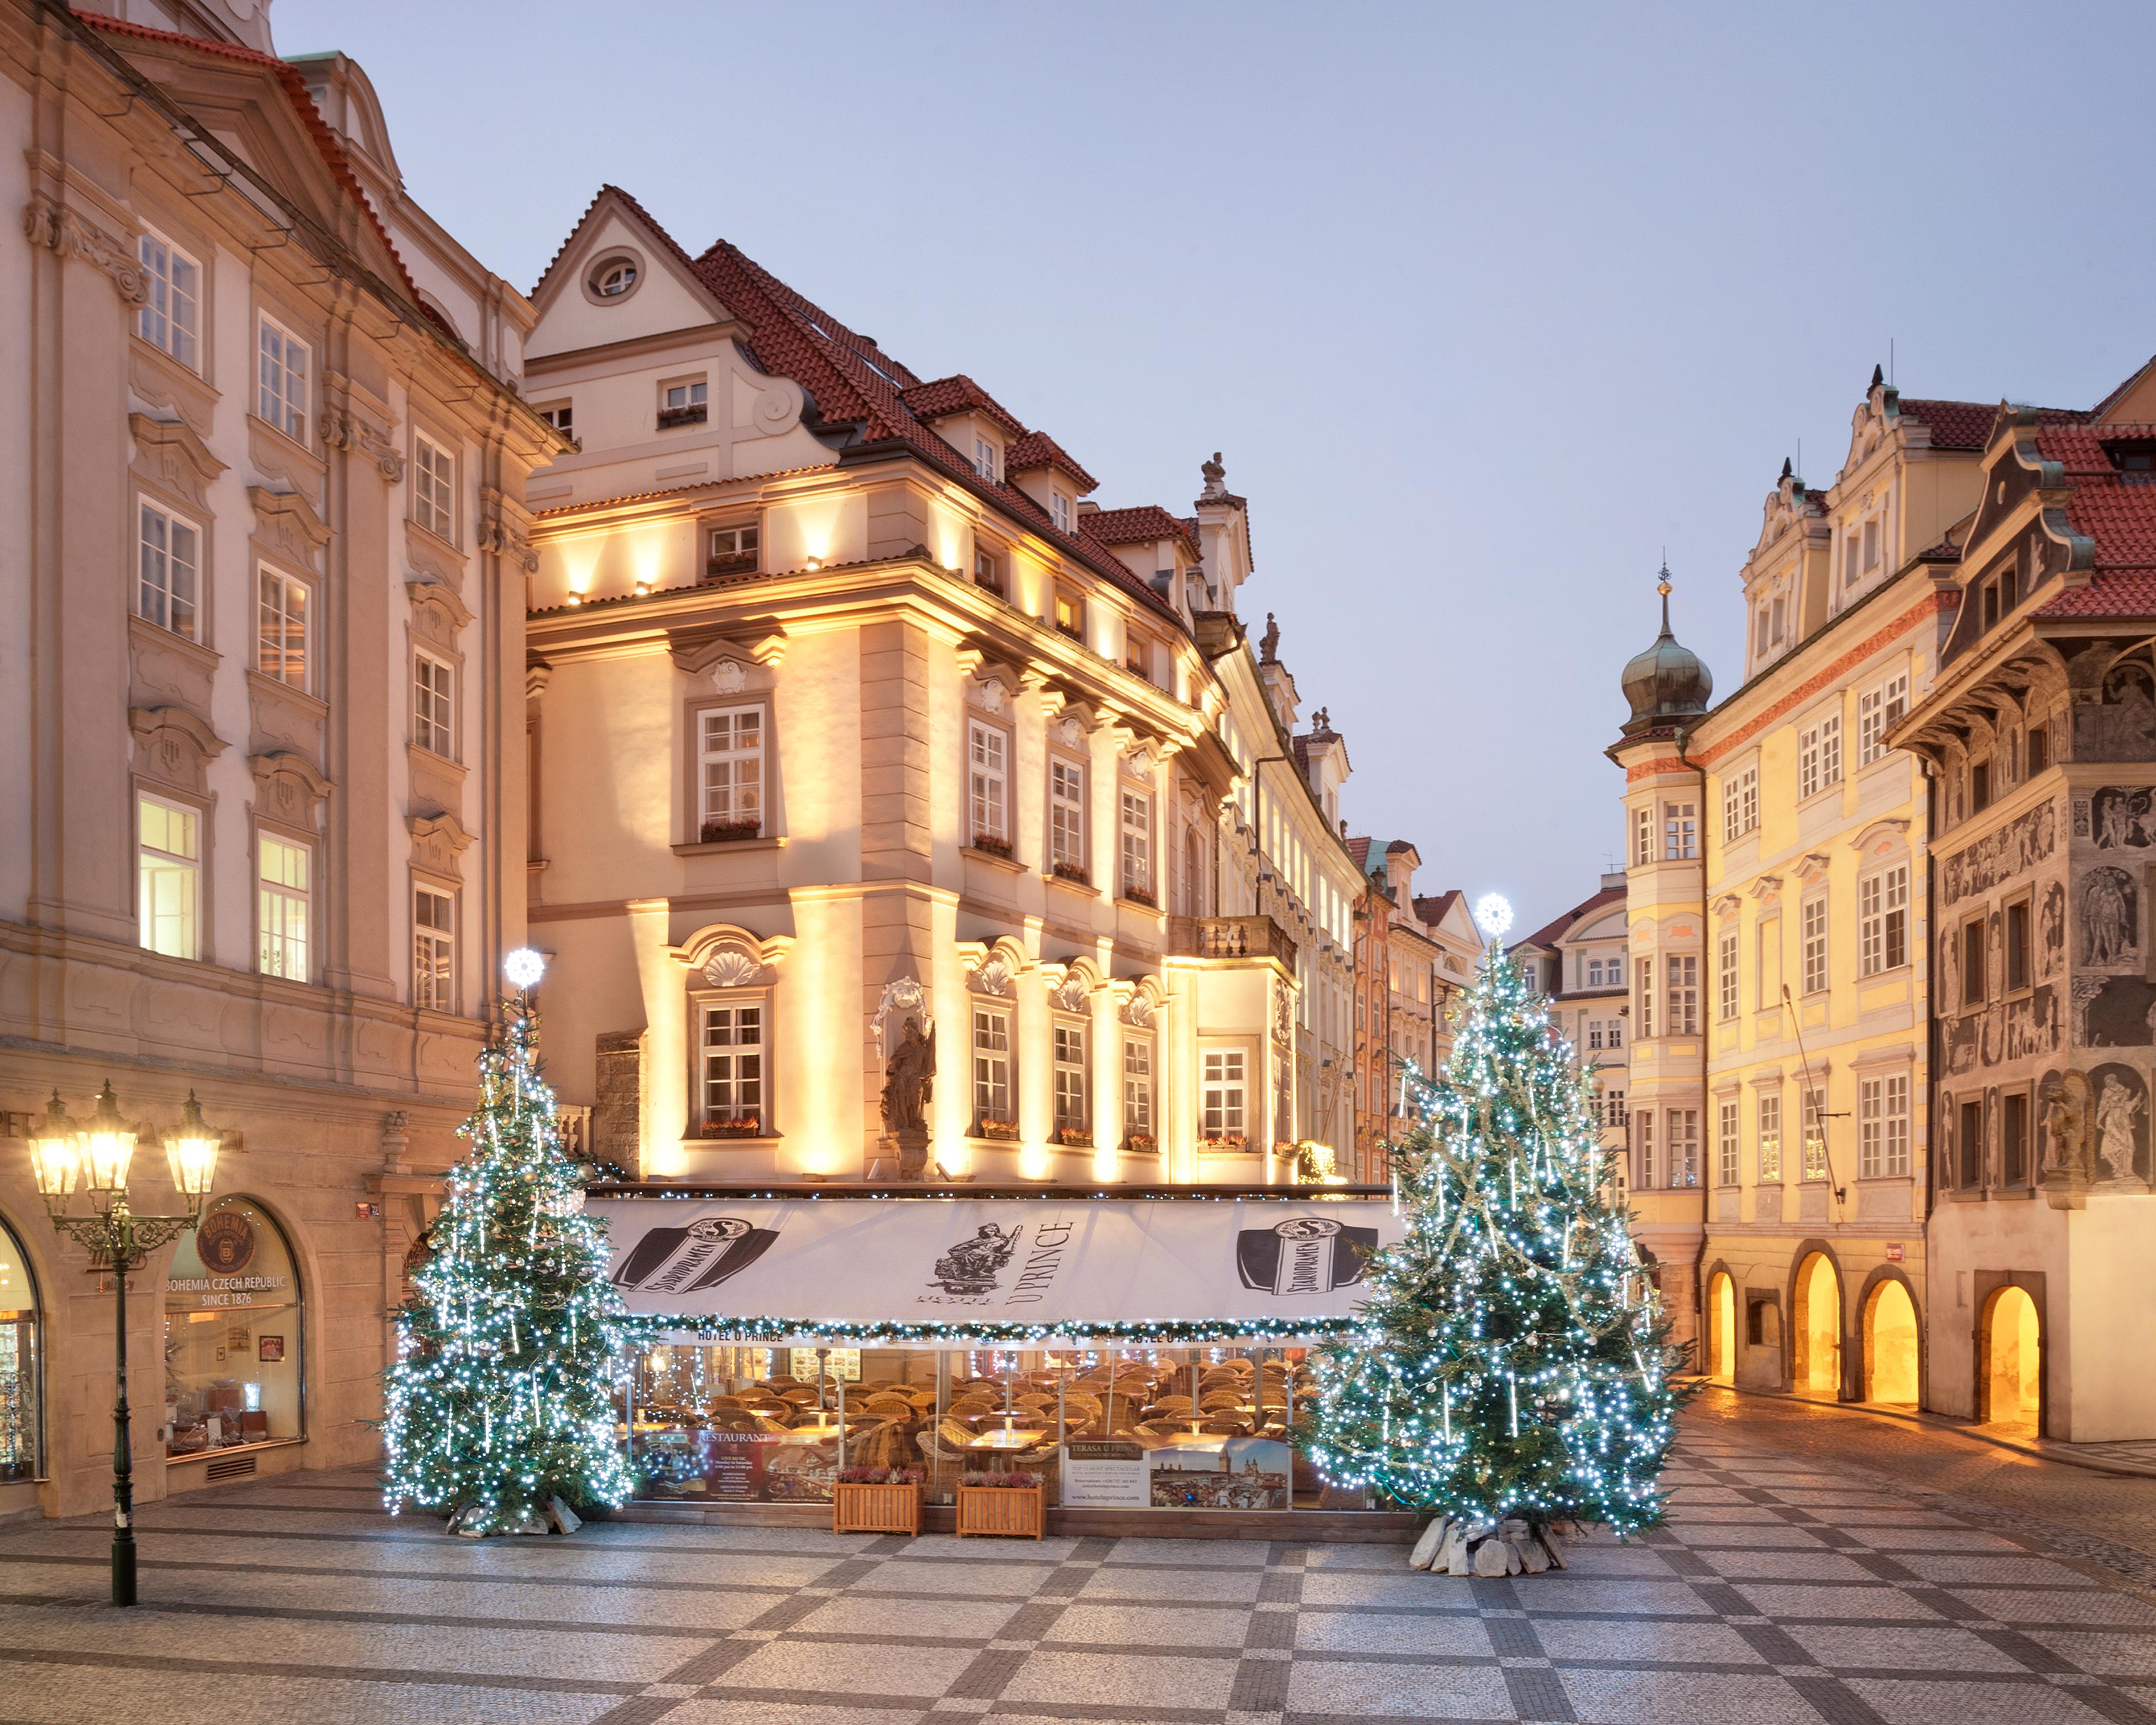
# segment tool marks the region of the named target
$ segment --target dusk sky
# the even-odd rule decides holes
[[[1353,829],[1418,845],[1423,890],[1504,891],[1529,928],[1589,894],[1618,844],[1620,775],[1601,754],[1623,716],[1619,669],[1655,634],[1655,570],[1667,548],[1676,629],[1729,694],[1741,677],[1737,576],[1784,456],[1816,487],[1831,484],[1872,364],[1889,360],[1905,394],[2087,406],[2156,352],[2156,249],[2144,131],[2156,10],[2144,5],[1815,7],[590,6],[276,0],[279,51],[346,50],[372,76],[409,190],[485,264],[527,290],[603,181],[628,188],[693,253],[721,235],[928,378],[963,371],[1098,475],[1103,507],[1158,502],[1186,514],[1215,448],[1250,508],[1257,574],[1242,598],[1254,633],[1275,610],[1306,713],[1327,706],[1356,768],[1345,805]]]

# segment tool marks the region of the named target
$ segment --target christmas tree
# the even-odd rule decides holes
[[[1594,1073],[1580,1070],[1518,967],[1496,938],[1456,1013],[1453,1055],[1435,1085],[1411,1079],[1424,1122],[1391,1155],[1406,1239],[1379,1253],[1365,1275],[1359,1333],[1317,1349],[1318,1397],[1304,1437],[1317,1466],[1336,1481],[1370,1486],[1394,1500],[1478,1522],[1517,1517],[1539,1530],[1558,1518],[1606,1522],[1621,1534],[1654,1522],[1662,1510],[1657,1484],[1678,1402],[1669,1379],[1678,1362],[1656,1292],[1631,1244],[1627,1213],[1605,1196],[1610,1174],[1594,1107]],[[1501,937],[1511,912],[1493,894],[1476,907],[1486,932]]]
[[[504,967],[519,993],[502,1002],[502,1025],[480,1056],[480,1106],[459,1129],[474,1149],[449,1174],[448,1200],[429,1233],[434,1252],[414,1278],[416,1294],[397,1312],[398,1358],[388,1374],[385,1501],[393,1513],[406,1502],[454,1512],[458,1530],[480,1535],[543,1526],[550,1500],[558,1496],[572,1505],[621,1502],[633,1484],[614,1434],[611,1385],[624,1342],[603,1224],[583,1214],[583,1186],[561,1145],[553,1097],[534,1059],[537,1022],[526,992],[540,972],[538,955],[520,950]]]

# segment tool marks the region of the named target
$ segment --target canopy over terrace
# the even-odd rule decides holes
[[[589,1209],[608,1222],[615,1287],[652,1339],[947,1347],[1080,1343],[1305,1342],[1349,1330],[1368,1260],[1404,1231],[1387,1197],[1374,1189],[927,1187],[889,1190],[798,1186],[749,1190],[621,1184],[591,1188]]]

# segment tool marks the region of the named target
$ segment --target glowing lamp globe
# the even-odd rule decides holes
[[[120,1115],[113,1091],[108,1081],[100,1092],[95,1111],[77,1133],[76,1149],[85,1189],[100,1207],[125,1194],[138,1130]]]
[[[67,1112],[56,1090],[44,1114],[30,1137],[30,1151],[33,1175],[40,1195],[49,1202],[64,1204],[75,1190],[81,1168],[75,1142],[78,1125]]]
[[[223,1134],[206,1127],[195,1094],[190,1091],[179,1124],[163,1133],[163,1142],[175,1190],[197,1205],[209,1195],[213,1187]]]
[[[521,947],[506,953],[503,962],[504,973],[509,983],[520,990],[529,989],[539,982],[545,970],[545,961],[539,952],[529,947]]]
[[[1501,895],[1492,892],[1485,895],[1476,901],[1473,914],[1476,923],[1488,937],[1493,940],[1501,939],[1513,924],[1513,913],[1508,901]]]

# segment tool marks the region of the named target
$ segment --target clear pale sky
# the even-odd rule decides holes
[[[346,50],[376,82],[409,189],[489,266],[527,290],[602,181],[624,185],[693,253],[721,235],[927,377],[964,371],[1099,475],[1104,507],[1156,501],[1186,513],[1214,449],[1250,506],[1257,574],[1242,598],[1254,629],[1274,609],[1307,712],[1327,706],[1356,768],[1344,804],[1354,830],[1417,844],[1424,890],[1505,891],[1528,928],[1587,895],[1618,842],[1620,776],[1601,754],[1624,716],[1618,671],[1655,634],[1654,572],[1666,547],[1678,636],[1706,657],[1724,695],[1741,678],[1738,574],[1785,454],[1816,487],[1831,483],[1872,365],[1889,357],[1904,394],[2087,406],[2156,351],[2156,246],[2147,137],[2156,9],[2145,5],[1488,6],[590,4],[275,1],[279,51]]]

